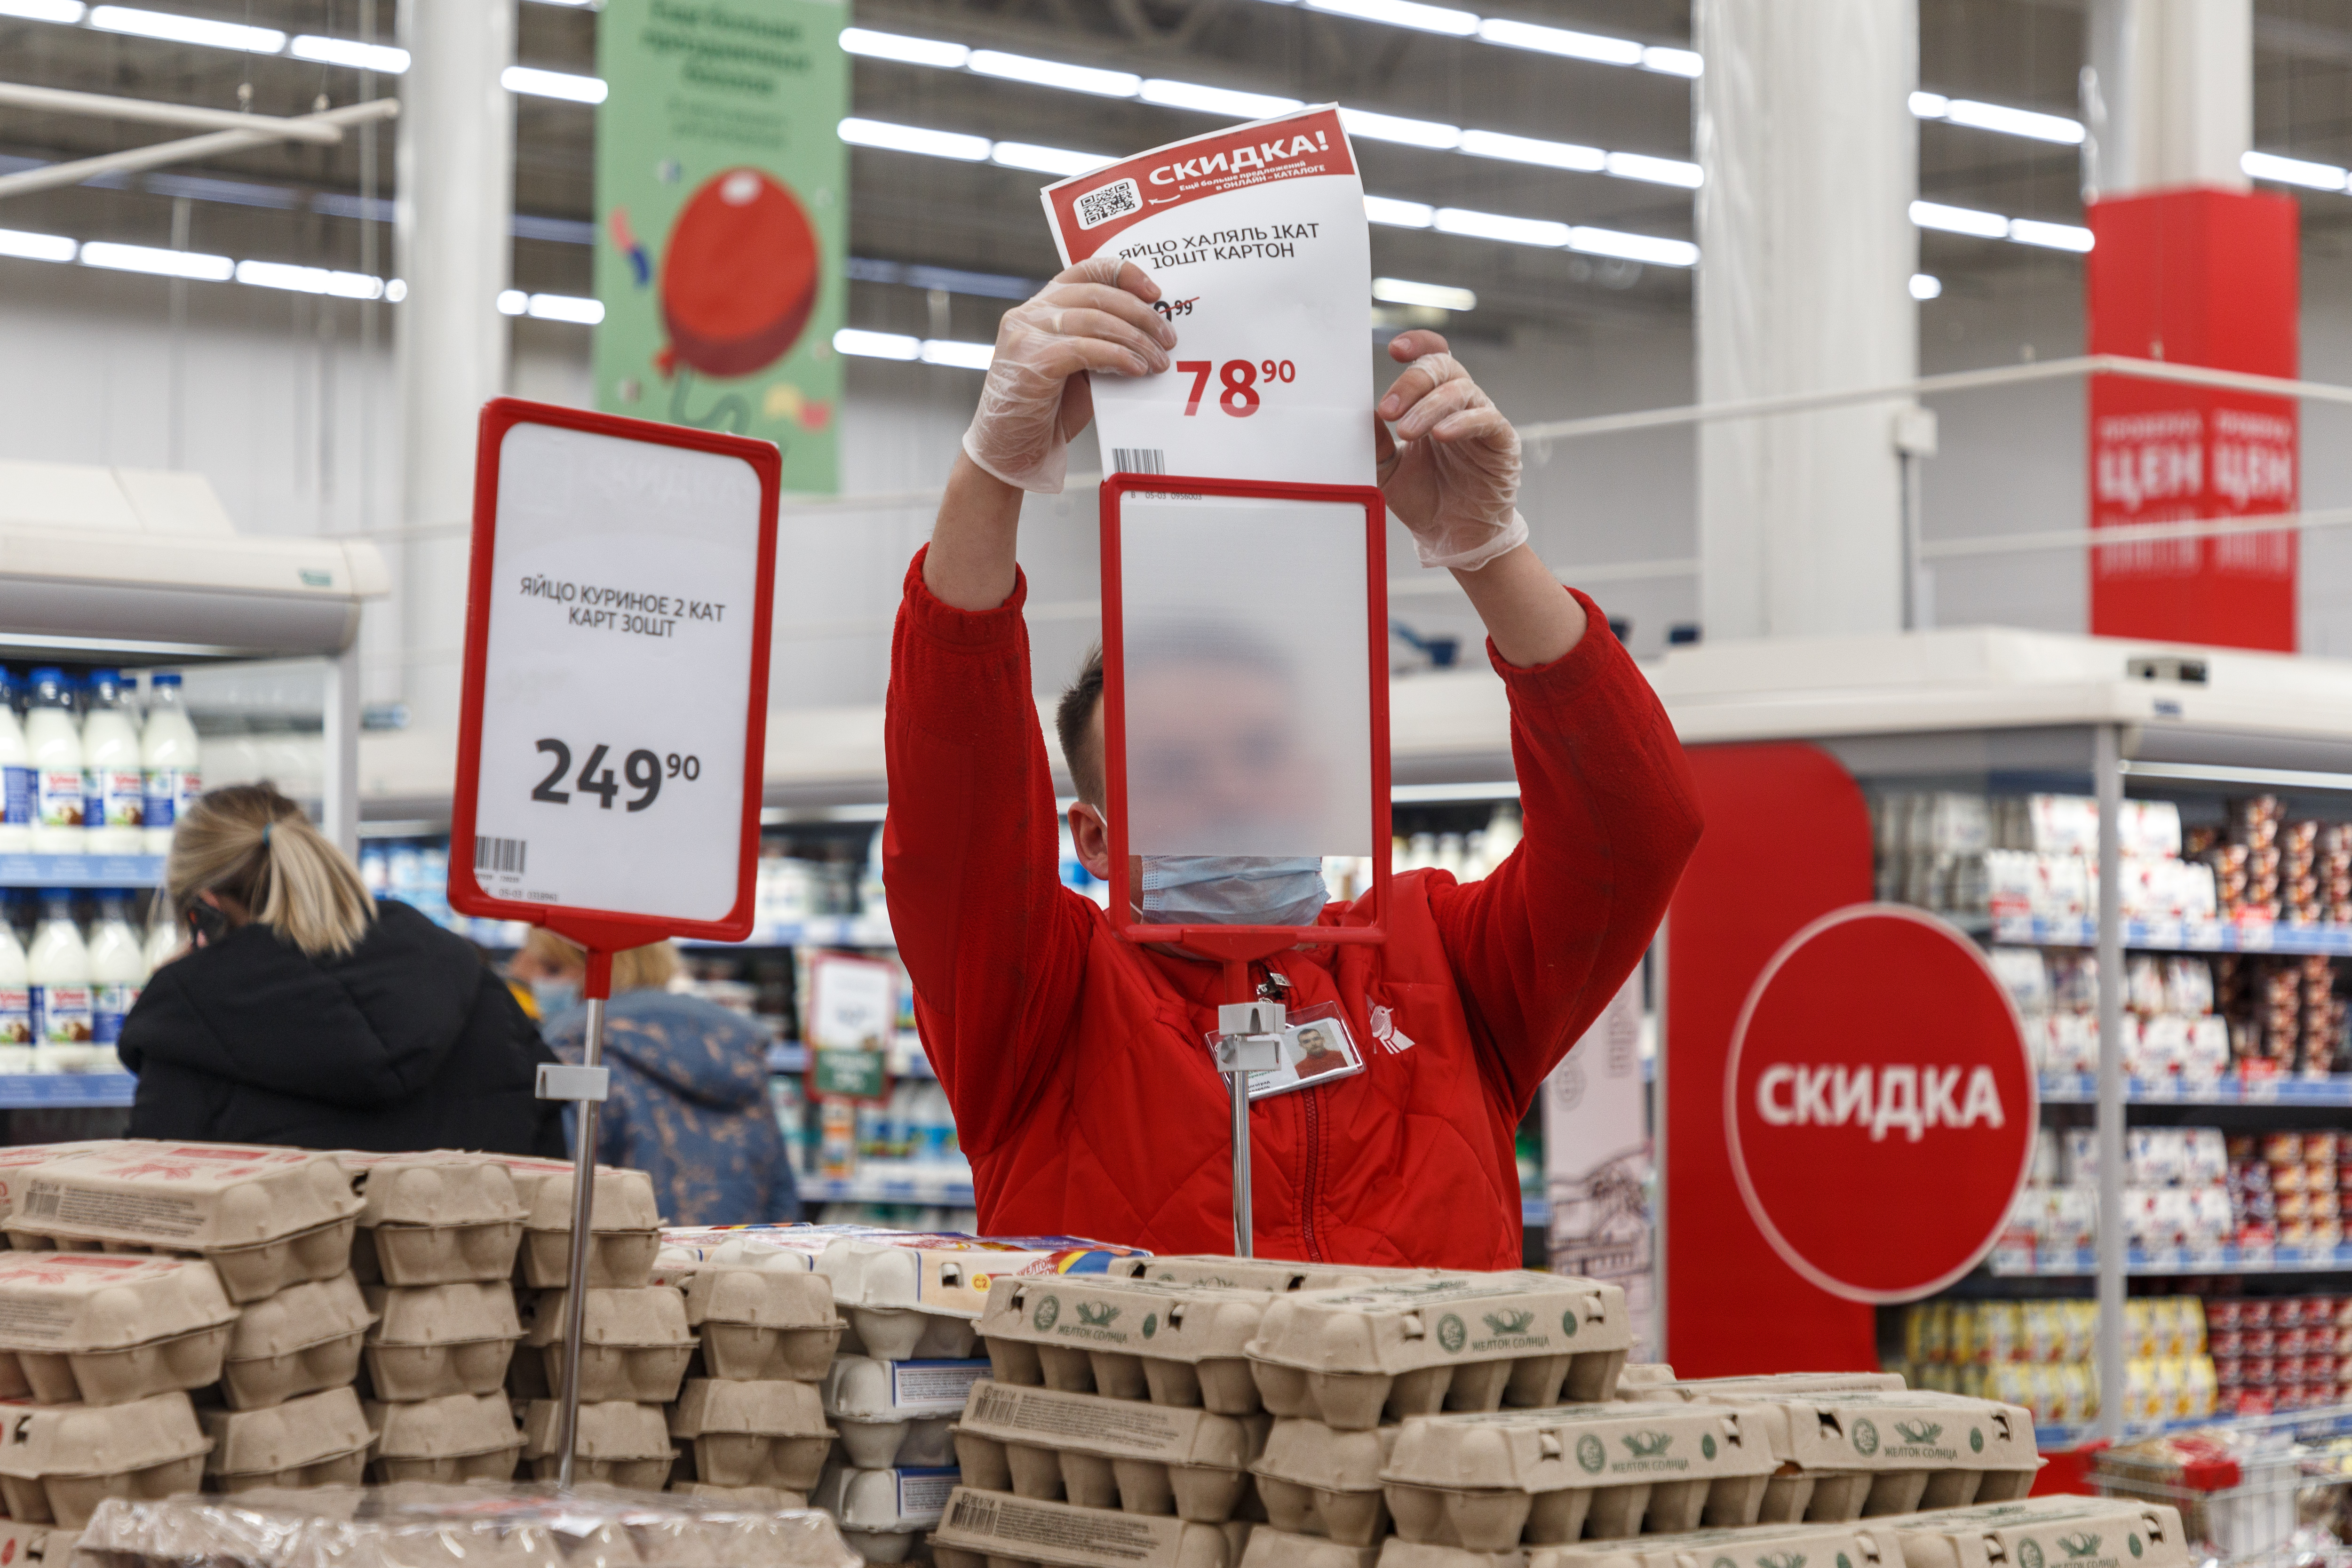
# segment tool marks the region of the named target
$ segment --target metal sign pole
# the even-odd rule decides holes
[[[595,1183],[598,1107],[609,1091],[609,1071],[601,1066],[612,955],[592,950],[588,954],[586,1026],[583,1064],[541,1064],[538,1073],[537,1098],[572,1103],[575,1117],[574,1176],[568,1261],[563,1370],[561,1380],[556,1447],[560,1459],[558,1485],[566,1490],[573,1485],[588,1265],[592,1244]]]
[[[1281,1042],[1287,1024],[1285,1005],[1264,1000],[1220,1005],[1216,1064],[1228,1081],[1233,1121],[1234,1256],[1244,1259],[1253,1256],[1254,1209],[1252,1205],[1248,1079],[1252,1072],[1275,1070],[1279,1065]]]

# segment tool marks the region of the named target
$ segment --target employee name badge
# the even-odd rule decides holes
[[[1365,1065],[1339,1005],[1324,1003],[1291,1011],[1281,1038],[1277,1068],[1249,1073],[1247,1095],[1253,1101],[1315,1087],[1362,1072]],[[1213,1033],[1207,1037],[1213,1054],[1216,1037]]]
[[[1323,106],[1171,144],[1046,187],[1041,194],[1065,265],[1108,254],[1136,262],[1162,290],[1156,308],[1178,335],[1171,369],[1153,376],[1092,375],[1094,408],[1107,470],[1285,482],[1363,485],[1374,481],[1372,395],[1364,336],[1370,289],[1369,239],[1360,178],[1336,107]]]

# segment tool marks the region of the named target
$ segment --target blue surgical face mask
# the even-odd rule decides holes
[[[530,985],[542,1019],[550,1019],[578,1003],[581,987],[579,981],[564,979],[543,978],[531,980]]]
[[[1312,926],[1328,899],[1318,857],[1145,856],[1142,859],[1141,917],[1147,924]]]

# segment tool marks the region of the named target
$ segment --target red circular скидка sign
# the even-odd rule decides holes
[[[1779,1257],[1817,1287],[1848,1300],[1877,1303],[1915,1300],[1942,1289],[1974,1267],[1995,1242],[2028,1172],[2038,1116],[2036,1085],[2018,1013],[1976,945],[1950,924],[1906,905],[1862,904],[1837,910],[1800,930],[1766,965],[1748,994],[1734,1032],[1726,1070],[1726,1129],[1733,1173],[1749,1214]]]

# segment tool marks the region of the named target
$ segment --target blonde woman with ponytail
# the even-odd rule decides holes
[[[296,804],[267,784],[232,785],[203,795],[176,826],[164,889],[190,942],[154,975],[125,1021],[119,1048],[126,1068],[140,1078],[129,1130],[132,1136],[392,1151],[463,1148],[562,1157],[561,1114],[533,1095],[537,1065],[554,1059],[503,983],[484,965],[471,944],[404,903],[373,900],[351,859],[315,829]]]

